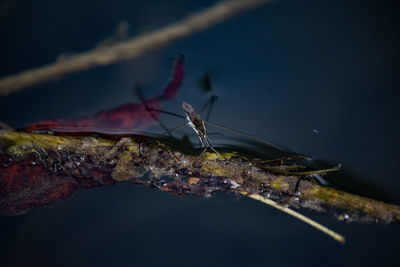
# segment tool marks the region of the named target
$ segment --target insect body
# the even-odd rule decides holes
[[[182,103],[182,108],[184,111],[186,115],[187,124],[195,131],[198,136],[201,143],[204,148],[204,149],[200,156],[202,156],[206,151],[209,146],[219,157],[220,155],[213,147],[207,136],[207,131],[205,126],[205,122],[200,118],[200,116],[189,103],[185,102]]]

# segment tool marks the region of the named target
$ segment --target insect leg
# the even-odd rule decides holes
[[[220,157],[221,156],[217,151],[212,145],[210,141],[206,135],[204,138],[207,142],[210,148]]]
[[[180,118],[185,119],[185,117],[181,115],[175,113],[162,110],[155,109],[151,107],[150,106],[148,110],[152,112],[158,112],[174,116]]]
[[[256,140],[262,143],[266,144],[279,150],[291,153],[293,153],[294,152],[290,151],[287,149],[280,147],[262,139],[255,136],[242,131],[238,130],[225,126],[215,123],[207,122],[209,121],[204,121],[206,124],[211,125],[216,127],[234,132],[240,134],[247,136]]]
[[[207,147],[203,139],[199,134],[198,136],[201,143],[201,146],[206,148]]]
[[[185,123],[178,126],[163,133],[157,136],[152,138],[149,140],[143,143],[146,144],[161,137],[165,135],[173,132],[187,125],[187,122],[185,122]]]
[[[204,146],[204,149],[200,155],[198,156],[201,157],[205,154],[205,151],[206,153],[208,147],[207,146],[203,139],[205,137],[201,137],[199,134],[199,138],[202,145],[203,148]]]
[[[268,163],[281,162],[281,165],[283,165],[282,162],[285,161],[289,161],[297,159],[311,159],[311,157],[303,155],[292,155],[294,156],[290,156],[281,158],[272,159],[268,160],[258,160],[254,163],[262,163],[260,164]]]
[[[206,119],[207,120],[208,120],[211,114],[212,109],[214,104],[218,97],[217,96],[213,94],[203,107],[200,109],[199,114],[203,113],[205,109],[209,106],[209,108],[207,112]]]
[[[137,95],[142,103],[143,103],[145,107],[147,112],[148,112],[152,119],[153,119],[165,130],[163,131],[167,131],[169,130],[154,114],[151,109],[152,109],[147,103],[143,96],[142,91],[140,86],[136,86],[135,90]],[[172,136],[171,133],[167,133],[171,136]]]
[[[207,152],[207,147],[205,147],[201,154],[198,156],[201,157],[205,154],[206,150]]]

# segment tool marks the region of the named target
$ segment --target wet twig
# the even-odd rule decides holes
[[[328,211],[334,213],[338,219],[350,222],[355,221],[365,223],[400,223],[400,207],[321,185],[311,179],[302,179],[306,176],[291,174],[290,168],[286,168],[284,173],[280,170],[264,168],[257,163],[235,153],[220,151],[221,157],[214,153],[206,153],[202,158],[184,153],[178,149],[169,147],[160,140],[151,143],[143,136],[104,138],[87,136],[79,137],[60,136],[0,130],[0,193],[0,212],[4,214],[20,214],[36,207],[66,198],[81,186],[88,188],[94,186],[107,185],[123,181],[130,181],[151,186],[178,195],[191,195],[207,197],[216,192],[228,192],[247,196],[279,209],[311,225],[328,234],[340,242],[345,242],[343,237],[299,214],[288,207],[300,208],[304,207],[318,211]],[[308,171],[306,177],[314,172]],[[319,169],[316,173],[323,174]]]

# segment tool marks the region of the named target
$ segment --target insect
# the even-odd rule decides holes
[[[161,110],[151,109],[150,107],[149,112],[155,111],[156,112],[160,112],[186,119],[186,122],[170,130],[169,130],[156,137],[160,137],[173,132],[185,126],[190,126],[194,131],[197,135],[199,139],[201,144],[204,149],[200,155],[200,157],[204,155],[208,148],[212,149],[218,156],[221,156],[219,152],[213,147],[207,135],[206,124],[226,130],[234,132],[242,135],[247,136],[267,145],[275,148],[284,152],[294,153],[284,148],[280,147],[253,135],[245,132],[215,123],[207,121],[201,119],[200,115],[205,109],[209,105],[216,99],[212,97],[200,111],[198,114],[193,107],[188,103],[184,101],[182,104],[182,108],[186,116],[182,116],[174,113]]]
[[[142,99],[146,107],[147,111],[151,116],[155,117],[154,112],[159,113],[163,113],[184,119],[186,120],[186,122],[176,127],[169,130],[165,125],[158,121],[160,126],[166,131],[155,138],[158,138],[171,133],[185,126],[191,127],[197,135],[200,141],[201,145],[204,149],[200,155],[200,157],[204,155],[209,148],[219,156],[221,156],[219,152],[212,145],[208,137],[206,124],[236,133],[246,136],[279,150],[282,152],[286,152],[293,154],[294,152],[288,150],[273,144],[251,134],[225,126],[215,123],[209,122],[208,119],[210,117],[213,106],[218,97],[213,93],[210,98],[204,106],[200,110],[198,114],[192,106],[192,105],[185,101],[182,104],[182,108],[186,116],[184,116],[171,112],[154,108],[146,104],[140,90],[138,93],[140,99]],[[210,76],[206,73],[199,82],[205,93],[211,92],[212,88]],[[203,120],[200,115],[208,108],[206,120]]]
[[[200,116],[189,103],[185,102],[182,103],[182,108],[186,114],[186,116],[187,124],[195,131],[198,136],[201,143],[204,148],[204,149],[200,156],[204,155],[204,154],[207,150],[208,146],[209,147],[219,156],[221,155],[215,150],[207,136],[207,131],[205,125],[205,121],[200,118]]]

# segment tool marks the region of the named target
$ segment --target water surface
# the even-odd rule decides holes
[[[400,181],[397,168],[400,130],[398,119],[400,112],[398,103],[399,21],[394,3],[387,1],[310,1],[278,1],[244,14],[210,29],[181,40],[136,59],[68,76],[0,99],[0,120],[18,128],[43,118],[87,115],[131,101],[139,101],[132,90],[136,84],[142,84],[146,97],[156,95],[168,83],[174,58],[182,52],[186,57],[186,78],[177,98],[164,104],[164,109],[179,113],[184,99],[198,109],[209,98],[198,88],[198,80],[206,73],[210,74],[215,92],[219,97],[211,117],[212,121],[249,132],[274,143],[334,164],[343,163],[344,171],[326,178],[349,191],[400,205]],[[14,217],[0,217],[0,224],[3,228],[1,260],[8,266],[132,265],[147,266],[162,265],[179,266],[222,265],[291,266],[295,265],[322,266],[355,266],[393,265],[397,261],[399,225],[362,225],[337,222],[330,214],[319,214],[307,211],[302,212],[345,235],[348,242],[343,246],[295,219],[254,201],[235,196],[220,194],[209,199],[181,198],[147,188],[125,183],[110,187],[94,189],[79,193],[69,200]],[[14,3],[0,18],[0,34],[3,38],[0,44],[0,76],[6,75],[52,62],[61,53],[72,53],[91,49],[100,40],[110,35],[121,20],[129,21],[133,35],[150,31],[182,18],[190,13],[210,5],[214,1],[157,1],[129,4],[116,1],[97,1],[96,5],[73,0],[63,3],[51,1],[30,2],[21,0]],[[216,146],[236,141],[227,137],[211,139]],[[164,116],[162,121],[171,128],[180,123],[177,119]],[[148,132],[161,132],[158,127]]]

